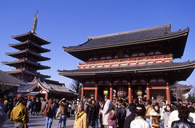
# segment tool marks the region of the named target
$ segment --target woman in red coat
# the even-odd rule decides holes
[[[113,106],[112,109],[109,113],[108,118],[108,124],[109,128],[115,128],[117,123],[117,119],[115,115],[115,110]]]

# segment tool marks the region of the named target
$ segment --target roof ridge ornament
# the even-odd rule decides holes
[[[34,18],[33,22],[32,31],[30,32],[35,33],[36,27],[37,29],[38,16],[38,9],[37,11]]]

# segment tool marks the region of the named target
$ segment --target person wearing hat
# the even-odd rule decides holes
[[[25,105],[25,99],[22,97],[20,97],[18,103],[19,101],[18,105],[15,106],[11,112],[10,117],[10,121],[11,119],[14,123],[14,128],[26,128],[28,127],[27,124],[29,120],[28,111]]]
[[[78,111],[75,117],[75,120],[73,128],[87,128],[88,127],[87,124],[87,115],[84,111],[84,107],[82,103],[81,102],[78,106]]]

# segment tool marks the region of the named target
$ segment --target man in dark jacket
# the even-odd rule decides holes
[[[132,120],[134,120],[136,116],[135,112],[136,108],[136,104],[132,103],[129,105],[129,111],[131,112],[130,115],[128,115],[125,121],[124,126],[123,128],[130,128],[130,124]]]
[[[95,101],[93,98],[91,101],[91,104],[88,105],[88,116],[87,114],[88,118],[89,123],[88,121],[89,127],[94,128],[95,128],[95,123],[97,116],[97,111],[96,113],[97,109],[96,111]]]
[[[125,120],[126,114],[125,103],[122,103],[122,99],[120,102],[120,107],[119,107],[116,115],[117,115],[118,122],[119,128],[123,128],[123,127]]]
[[[171,128],[195,128],[195,124],[188,121],[189,113],[189,108],[186,106],[181,106],[181,108],[180,106],[178,110],[179,114],[178,117],[181,119],[177,121],[173,121],[171,125]]]

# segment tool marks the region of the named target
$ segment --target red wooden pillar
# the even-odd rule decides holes
[[[167,102],[170,103],[171,103],[170,92],[170,88],[169,83],[167,83],[166,88],[166,92]]]
[[[147,83],[147,100],[151,99],[150,98],[150,92],[149,83]]]
[[[98,88],[96,84],[95,91],[95,100],[97,100],[98,94]]]
[[[83,101],[84,88],[85,87],[81,86],[81,101]]]
[[[131,100],[132,94],[131,93],[132,89],[131,91],[131,85],[129,83],[128,90],[128,100],[129,104],[132,103],[132,98]]]
[[[114,100],[113,99],[113,87],[111,83],[110,84],[110,101]]]

